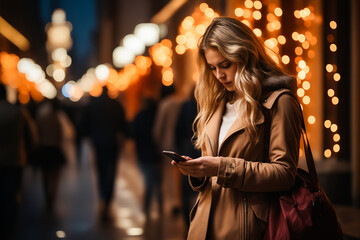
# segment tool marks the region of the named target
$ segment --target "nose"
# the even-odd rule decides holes
[[[216,74],[217,79],[219,79],[219,80],[224,78],[225,75],[224,74],[220,69],[217,69]]]

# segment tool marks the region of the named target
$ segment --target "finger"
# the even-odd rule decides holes
[[[202,162],[197,159],[190,159],[190,160],[179,162],[178,163],[179,165],[184,166],[194,166],[194,167],[198,166],[202,164]]]

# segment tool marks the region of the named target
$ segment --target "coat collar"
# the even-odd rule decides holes
[[[217,155],[214,153],[218,153],[218,138],[224,110],[226,102],[225,100],[222,100],[208,122],[205,127],[205,130],[208,137],[209,145],[209,146],[212,150],[212,155]],[[228,137],[235,133],[244,129],[245,127],[244,123],[237,117],[236,119],[230,128],[223,141],[224,143]],[[262,113],[260,113],[260,114],[256,120],[256,125],[260,124],[264,122],[264,117]]]
[[[259,101],[266,109],[271,109],[273,105],[279,96],[286,92],[292,93],[296,92],[296,79],[292,78],[288,76],[279,76],[277,77],[271,77],[262,82],[262,95]],[[212,151],[213,156],[218,153],[218,139],[222,118],[226,102],[227,101],[223,100],[218,105],[215,111],[205,126],[205,130],[208,137],[207,141],[209,145],[208,147],[213,150]],[[225,142],[228,137],[237,132],[245,128],[243,122],[237,117],[235,121],[224,138],[223,142]],[[256,121],[256,126],[264,122],[264,116],[261,112]]]

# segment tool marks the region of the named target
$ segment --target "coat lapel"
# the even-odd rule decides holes
[[[208,137],[209,143],[209,148],[213,150],[211,150],[212,155],[216,156],[218,145],[218,138],[220,127],[221,122],[225,104],[225,101],[221,101],[214,113],[209,120],[206,125],[205,128],[206,133]]]
[[[222,101],[217,108],[206,125],[205,128],[206,133],[209,138],[210,143],[209,144],[209,148],[212,149],[212,155],[216,155],[218,152],[218,138],[224,110],[226,101]],[[223,141],[223,143],[233,134],[245,128],[245,126],[243,122],[238,116],[230,128]],[[260,111],[260,113],[256,120],[256,125],[258,125],[264,122],[264,116]]]
[[[245,128],[245,126],[243,122],[239,117],[237,117],[233,124],[226,135],[224,139],[224,141],[230,136],[236,132],[237,132]],[[257,117],[256,121],[256,125],[258,125],[264,122],[264,117],[262,113],[260,111],[260,115]]]
[[[229,137],[237,132],[238,132],[245,128],[245,124],[244,123],[240,118],[238,115],[237,117],[227,133],[221,145],[220,144],[220,149],[223,144]],[[260,112],[255,122],[256,125],[258,125],[264,122],[264,115]]]

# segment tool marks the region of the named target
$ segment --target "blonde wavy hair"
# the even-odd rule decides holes
[[[199,73],[199,79],[196,84],[195,92],[195,96],[198,106],[198,113],[193,124],[195,140],[195,146],[200,149],[204,144],[206,140],[206,134],[204,130],[205,125],[212,115],[221,101],[231,98],[236,100],[235,105],[236,113],[245,124],[245,131],[249,132],[252,136],[257,137],[257,131],[255,122],[261,110],[259,104],[259,100],[261,96],[261,84],[267,77],[285,74],[283,70],[267,53],[263,43],[253,32],[249,27],[235,19],[227,17],[218,17],[212,21],[199,41],[198,61]],[[215,77],[207,63],[205,56],[205,52],[207,48],[212,48],[216,49],[228,60],[237,64],[237,71],[235,77],[235,92],[228,92],[222,84]]]

